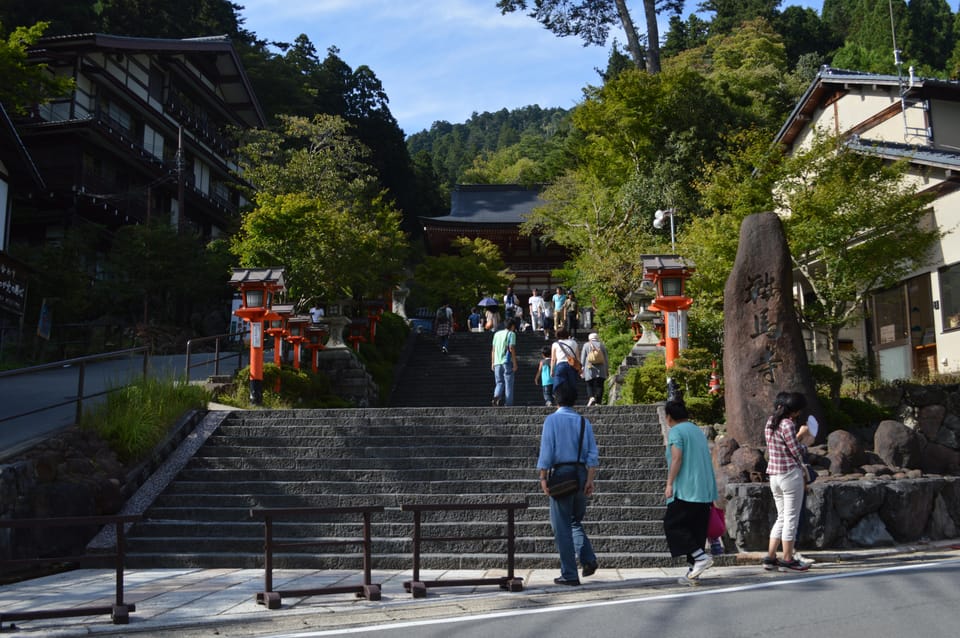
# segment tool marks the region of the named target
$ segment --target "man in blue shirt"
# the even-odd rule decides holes
[[[551,469],[559,464],[576,462],[578,471],[579,490],[563,497],[550,497],[550,518],[561,563],[561,576],[553,581],[560,585],[580,585],[577,569],[578,558],[585,578],[594,574],[598,567],[596,555],[582,525],[586,511],[587,499],[595,490],[594,480],[599,461],[598,450],[591,423],[571,407],[575,404],[577,396],[576,383],[562,378],[554,388],[555,399],[560,408],[544,420],[537,467],[539,471],[541,489],[549,496],[547,477]],[[582,445],[580,441],[581,422],[583,426]]]
[[[714,563],[712,557],[704,551],[711,505],[718,497],[712,459],[706,437],[699,427],[689,421],[687,408],[682,401],[667,401],[664,407],[666,424],[670,427],[666,451],[668,473],[664,493],[667,503],[667,509],[663,521],[664,529],[671,555],[675,557],[685,555],[690,566],[686,575],[680,582],[694,584],[701,574]]]

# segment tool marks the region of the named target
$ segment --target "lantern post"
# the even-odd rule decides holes
[[[229,283],[240,290],[242,306],[233,313],[250,324],[250,376],[249,397],[252,404],[261,406],[263,398],[263,357],[264,321],[270,311],[275,295],[285,290],[282,268],[262,268],[258,269],[234,269]]]
[[[685,283],[695,270],[682,258],[676,255],[644,255],[642,259],[645,279],[653,282],[656,294],[652,303],[647,306],[648,310],[662,312],[665,320],[665,332],[664,337],[666,368],[672,368],[682,346],[685,343],[686,321],[686,312],[692,305],[693,299],[685,295]]]

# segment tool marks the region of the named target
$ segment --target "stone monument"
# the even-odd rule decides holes
[[[819,419],[821,415],[800,326],[794,309],[792,264],[781,220],[774,212],[750,215],[742,222],[736,259],[724,289],[724,357],[726,432],[741,445],[764,446],[764,428],[766,420],[772,412],[776,394],[782,391],[801,391],[807,398],[810,411]]]

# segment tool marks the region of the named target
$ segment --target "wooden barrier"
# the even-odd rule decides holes
[[[67,517],[59,518],[0,520],[0,528],[18,528],[37,529],[51,527],[89,526],[111,524],[116,525],[116,554],[87,554],[79,556],[65,556],[24,559],[16,559],[0,561],[0,568],[6,567],[40,565],[55,563],[81,563],[93,561],[101,562],[105,559],[113,559],[115,563],[116,578],[115,601],[112,606],[73,607],[60,609],[26,610],[20,611],[16,610],[0,612],[0,630],[6,621],[46,619],[80,616],[110,615],[114,624],[129,624],[129,613],[135,611],[135,605],[126,603],[123,599],[124,587],[123,583],[125,550],[125,525],[141,520],[141,515],[119,516]]]
[[[405,590],[412,593],[415,599],[425,597],[428,587],[496,585],[511,592],[523,591],[523,579],[514,576],[515,562],[515,510],[528,508],[526,501],[521,503],[481,504],[401,504],[401,511],[412,511],[414,515],[413,554],[413,569],[412,580],[403,582]],[[421,546],[424,541],[449,542],[500,540],[507,540],[507,575],[501,578],[453,579],[426,581],[420,580],[420,560]],[[422,535],[421,529],[422,517],[425,512],[450,511],[477,511],[480,510],[505,510],[507,514],[506,535],[480,536],[441,536],[427,537]]]
[[[384,511],[384,506],[320,508],[255,508],[250,510],[250,517],[264,521],[265,534],[264,559],[265,576],[264,581],[264,591],[256,594],[256,603],[265,605],[269,609],[278,609],[281,605],[283,597],[304,597],[318,595],[340,593],[352,593],[371,601],[381,600],[381,585],[372,583],[371,566],[372,547],[371,536],[371,513]],[[338,546],[344,545],[361,545],[363,549],[363,583],[356,585],[274,591],[272,574],[273,568],[273,555],[275,550],[301,547]],[[358,539],[326,540],[319,541],[315,540],[279,543],[273,539],[273,523],[277,517],[291,517],[298,518],[322,515],[347,515],[350,514],[363,514],[363,537]]]

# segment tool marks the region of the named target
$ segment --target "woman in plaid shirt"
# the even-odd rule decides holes
[[[777,511],[777,518],[770,533],[768,555],[761,561],[765,570],[804,571],[809,567],[794,557],[795,536],[805,487],[800,446],[797,441],[797,428],[796,421],[808,405],[804,395],[796,392],[785,392],[778,394],[773,414],[767,421],[765,430],[768,458],[767,472]],[[777,550],[782,544],[783,560],[777,560]]]

